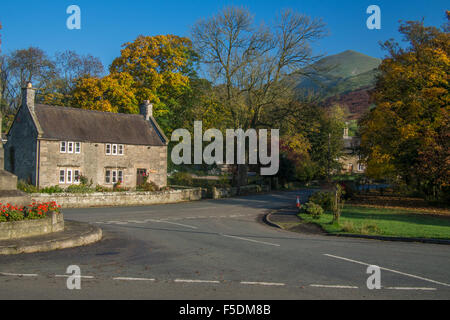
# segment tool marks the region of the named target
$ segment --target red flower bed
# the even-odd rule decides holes
[[[0,222],[17,221],[33,219],[39,219],[44,218],[50,213],[59,213],[61,207],[53,201],[52,202],[42,203],[37,203],[35,202],[27,206],[15,206],[9,203],[5,204],[0,203]]]

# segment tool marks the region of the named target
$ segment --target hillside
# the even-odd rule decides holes
[[[358,118],[369,109],[370,105],[368,90],[373,89],[376,79],[377,73],[377,69],[382,60],[349,50],[338,54],[325,57],[308,68],[301,71],[311,73],[311,76],[307,77],[295,75],[291,75],[291,79],[295,82],[297,89],[300,94],[313,92],[320,95],[325,106],[330,106],[335,103],[347,106],[352,114],[351,118]]]
[[[302,71],[310,74],[309,77],[294,75],[291,76],[296,83],[298,90],[314,91],[327,97],[359,89],[363,87],[368,87],[373,86],[376,76],[376,69],[382,60],[349,50],[339,54],[328,56],[320,60],[308,68]]]

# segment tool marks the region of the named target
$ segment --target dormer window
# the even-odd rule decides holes
[[[61,141],[63,142],[60,142],[60,153],[66,153],[67,151],[67,145],[65,141]]]
[[[68,145],[67,149],[67,153],[74,153],[74,142],[68,142],[67,147]]]
[[[106,155],[111,155],[111,144],[106,144]]]
[[[124,145],[118,145],[118,154],[120,155],[124,155]]]

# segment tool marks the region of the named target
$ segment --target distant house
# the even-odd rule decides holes
[[[360,174],[364,173],[366,169],[360,158],[358,151],[360,144],[360,139],[356,137],[349,136],[349,130],[347,125],[344,129],[344,136],[343,134],[344,143],[343,156],[338,160],[342,165],[342,173],[350,174],[355,173],[360,173]]]
[[[149,179],[161,187],[167,184],[167,139],[152,115],[152,106],[147,100],[140,106],[140,114],[120,114],[49,105],[35,104],[35,89],[29,84],[22,92],[22,104],[7,135],[7,142],[5,146],[5,169],[17,175],[19,179],[24,180],[39,187],[44,187],[57,185],[64,187],[80,183],[80,175],[85,176],[96,185],[111,187],[120,181],[124,187],[134,188],[143,182],[143,175],[148,175]]]

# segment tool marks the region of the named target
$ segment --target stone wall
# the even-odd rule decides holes
[[[202,200],[202,188],[194,188],[192,189],[181,189],[168,191],[154,192],[119,192],[99,193],[77,194],[70,193],[56,194],[32,194],[31,197],[34,201],[41,202],[45,202],[54,201],[63,208],[80,208],[97,207],[120,206],[133,206],[174,203],[188,201]]]
[[[226,188],[219,188],[213,187],[212,194],[213,199],[227,198],[232,197],[237,195],[237,189],[236,187]],[[262,185],[249,185],[245,186],[240,187],[240,195],[245,195],[264,192],[269,192],[270,190],[270,186],[266,185],[260,186]]]
[[[64,230],[64,223],[63,214],[61,213],[58,214],[52,213],[51,216],[42,219],[30,220],[7,222],[0,223],[0,240],[4,240],[24,238],[62,231]]]

